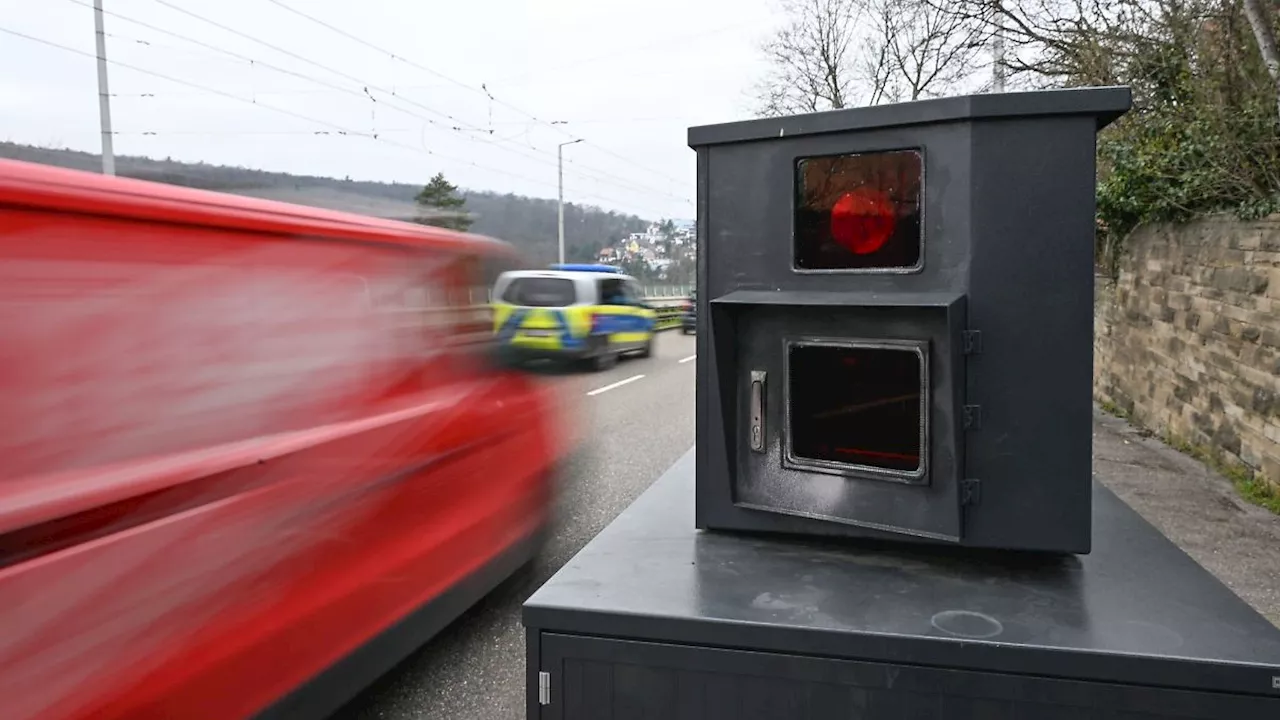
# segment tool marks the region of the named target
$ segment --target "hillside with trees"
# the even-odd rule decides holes
[[[117,175],[182,186],[263,197],[283,197],[279,191],[288,190],[287,201],[333,208],[338,198],[367,198],[388,207],[414,208],[425,189],[427,199],[453,191],[444,176],[424,170],[422,185],[391,183],[296,175],[237,167],[118,155],[116,161]],[[520,249],[534,266],[557,261],[557,204],[555,200],[466,189],[455,190],[464,201],[462,208],[470,215],[469,231],[506,240]],[[631,233],[642,231],[652,223],[645,218],[567,202],[565,208],[565,239],[567,261],[593,261],[601,248],[613,245]],[[92,153],[0,142],[0,157],[97,172],[102,168],[99,155]]]

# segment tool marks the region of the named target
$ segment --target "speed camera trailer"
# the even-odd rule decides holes
[[[1081,553],[1090,551],[1091,407],[1096,133],[1131,107],[1128,88],[1093,88],[1048,92],[980,95],[691,128],[688,135],[698,162],[698,314],[705,319],[697,340],[697,526],[704,529],[886,538],[995,548]]]
[[[699,251],[696,444],[525,602],[527,718],[585,720],[603,717],[789,720],[793,718],[1110,718],[1129,720],[1272,720],[1280,717],[1280,631],[1090,475],[1092,231],[1095,133],[1130,107],[1127,89],[1101,88],[940,99],[690,129],[698,159]]]

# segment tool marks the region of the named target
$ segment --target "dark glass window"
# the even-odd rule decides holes
[[[922,155],[915,150],[859,154],[800,159],[797,166],[794,230],[794,267],[800,270],[903,270],[919,267],[922,254],[921,213]]]
[[[599,292],[599,303],[605,305],[629,305],[627,289],[624,281],[620,279],[611,278],[609,279],[603,279],[598,282]]]
[[[915,473],[921,470],[925,439],[922,415],[924,384],[923,352],[915,346],[856,346],[809,344],[792,344],[788,347],[789,435],[792,459],[860,466],[899,473]]]
[[[513,280],[503,293],[503,300],[514,305],[533,307],[561,307],[573,304],[576,296],[574,282],[568,279],[545,277],[521,277]]]

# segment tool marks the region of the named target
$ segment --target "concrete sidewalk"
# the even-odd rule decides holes
[[[1167,446],[1126,422],[1095,409],[1093,452],[1093,466],[1095,477],[1275,625],[1280,626],[1280,517],[1242,500],[1229,481],[1199,462]]]

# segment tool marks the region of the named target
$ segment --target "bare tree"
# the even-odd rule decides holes
[[[950,0],[860,0],[874,21],[867,39],[871,52],[876,57],[883,55],[887,60],[887,100],[914,100],[951,91],[972,77],[981,65],[978,56],[986,45],[992,27],[980,17],[971,18],[952,9]]]
[[[1280,120],[1280,54],[1277,50],[1276,40],[1271,21],[1259,0],[1243,0],[1243,8],[1255,37],[1262,59],[1275,88],[1278,114]]]
[[[949,92],[978,69],[975,61],[990,26],[974,20],[966,13],[950,12],[944,4],[952,0],[782,0],[789,22],[763,47],[772,70],[756,87],[759,114],[769,116],[794,114],[931,96]]]
[[[845,108],[850,87],[854,60],[850,56],[856,9],[855,0],[782,0],[782,6],[790,20],[763,48],[772,67],[769,74],[758,86],[759,114],[773,116]]]
[[[1193,25],[1179,22],[1183,19],[1202,16],[1194,6],[1208,4],[1202,0],[992,0],[919,0],[927,4],[983,25],[1006,46],[1001,62],[1009,73],[1032,85],[1057,86],[1066,83],[1112,84],[1132,73],[1129,64],[1146,51],[1156,36],[1171,30],[1190,31]]]

